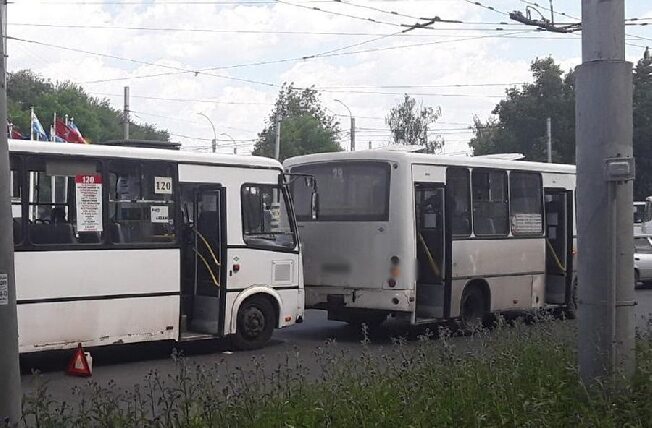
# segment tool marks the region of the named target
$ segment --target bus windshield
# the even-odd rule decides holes
[[[320,164],[304,165],[292,168],[292,173],[298,173],[312,175],[316,180],[319,197],[319,212],[318,221],[387,221],[389,216],[389,199],[390,165],[385,162],[366,161],[362,162],[348,161],[350,162],[332,162]],[[302,180],[297,180],[293,186],[293,195],[295,203],[297,221],[311,221],[311,215],[309,209],[312,190],[304,184]]]

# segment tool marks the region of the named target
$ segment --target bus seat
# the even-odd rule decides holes
[[[31,241],[36,244],[71,244],[76,242],[72,225],[67,223],[52,224],[42,223],[30,224],[30,233]]]
[[[99,244],[101,241],[101,233],[99,232],[79,232],[78,235],[77,239],[79,243],[94,244]]]
[[[116,222],[112,222],[109,226],[109,231],[110,237],[112,242],[116,243],[120,243],[125,242],[125,239],[121,224]]]

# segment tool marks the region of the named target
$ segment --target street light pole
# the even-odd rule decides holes
[[[632,64],[625,61],[625,0],[582,0],[582,51],[583,63],[576,71],[576,127],[578,261],[578,329],[578,363],[581,377],[586,384],[594,385],[607,376],[621,374],[628,378],[635,370],[633,237],[632,218],[634,165],[632,144],[633,138],[633,105]]]
[[[10,168],[6,128],[0,135],[0,183],[5,183],[0,189],[0,364],[0,421],[9,420],[11,426],[19,423],[21,414],[21,399],[22,395],[18,355],[18,340],[16,298],[14,267],[13,219],[11,207],[10,183]],[[0,116],[6,127],[7,119],[6,76],[6,11],[6,1],[0,1]]]
[[[197,113],[207,119],[211,126],[214,134],[214,139],[213,137],[211,148],[213,153],[217,152],[216,151],[217,143],[217,136],[215,127],[211,119],[205,114],[200,112],[201,113]]]
[[[355,119],[349,107],[339,99],[337,99],[333,100],[341,104],[348,110],[350,118],[350,149],[351,151],[355,151]]]
[[[230,134],[226,133],[222,133],[219,135],[223,135],[228,137],[232,140],[233,144],[233,154],[237,154],[237,145],[235,140]]]

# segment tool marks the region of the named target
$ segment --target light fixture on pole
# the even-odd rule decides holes
[[[222,133],[219,135],[223,135],[228,137],[232,140],[233,144],[233,154],[237,154],[237,145],[235,140],[230,134],[226,133]]]
[[[211,126],[214,134],[214,139],[213,137],[211,148],[213,153],[217,152],[216,151],[217,143],[217,136],[215,127],[213,123],[209,117],[205,114],[200,112],[201,113],[197,113],[207,119]]]
[[[334,100],[342,105],[348,110],[350,118],[350,149],[351,151],[355,151],[355,119],[350,109],[345,103],[338,99],[334,99]]]

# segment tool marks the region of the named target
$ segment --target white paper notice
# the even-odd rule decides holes
[[[169,221],[168,210],[168,206],[151,206],[151,223],[168,223]]]
[[[102,179],[101,175],[79,175],[75,177],[76,189],[76,212],[77,232],[102,232]]]
[[[542,216],[539,214],[515,214],[512,218],[512,232],[514,235],[525,234],[534,234],[542,232]]]
[[[172,194],[172,177],[155,177],[155,194]]]
[[[8,275],[6,274],[0,274],[0,305],[8,305]]]

